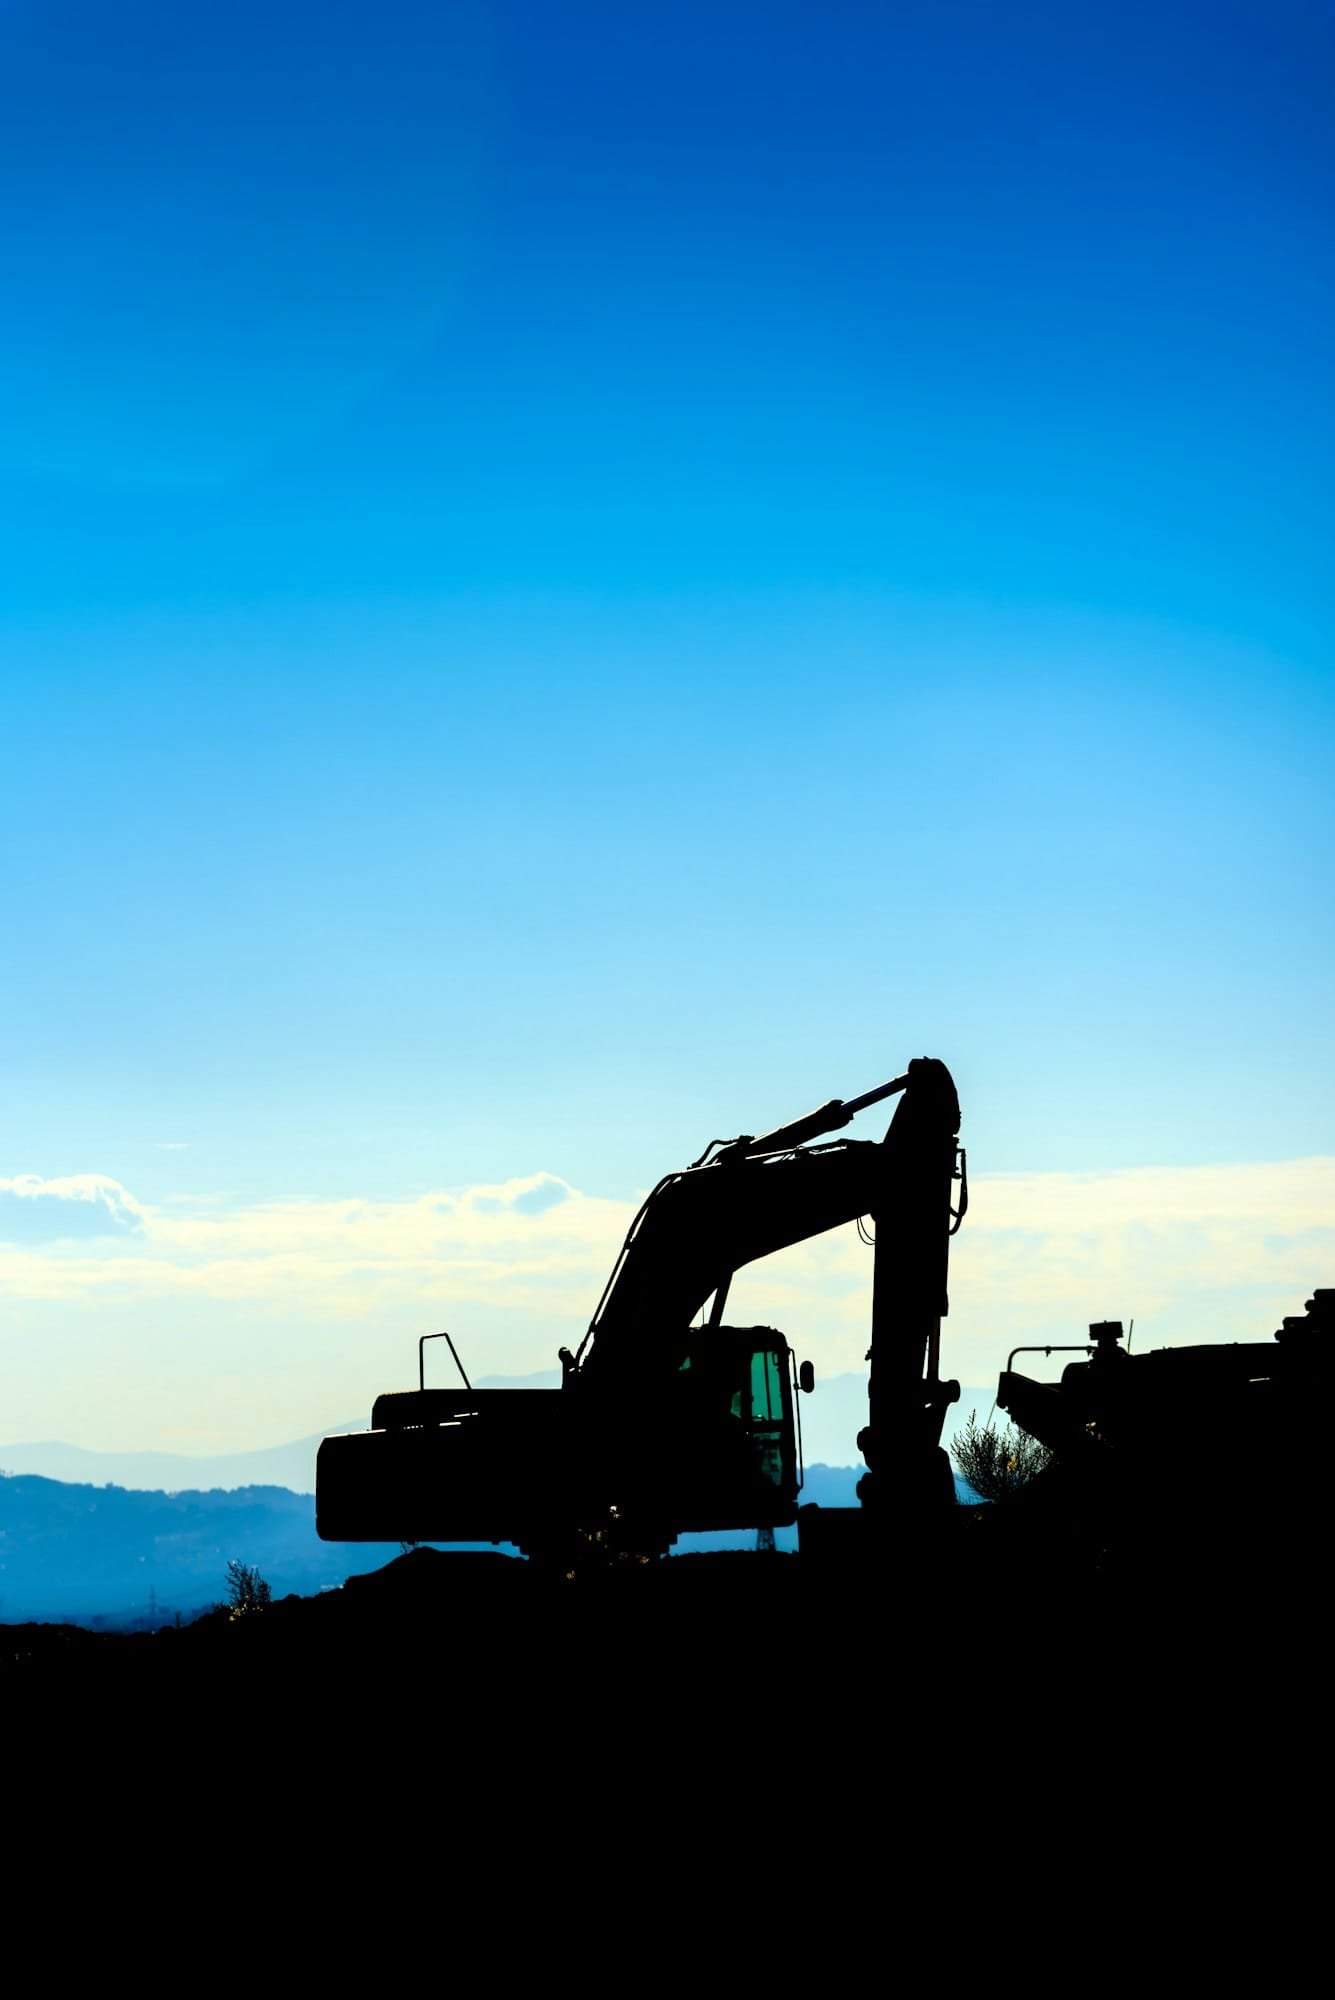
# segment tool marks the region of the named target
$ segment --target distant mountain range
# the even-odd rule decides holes
[[[0,1472],[95,1486],[110,1485],[169,1494],[257,1486],[286,1488],[297,1494],[314,1494],[317,1451],[323,1435],[368,1429],[366,1417],[328,1424],[323,1432],[276,1446],[206,1458],[158,1452],[106,1452],[54,1442],[0,1444]],[[819,1381],[814,1395],[799,1399],[805,1459],[831,1467],[862,1467],[855,1438],[867,1419],[866,1375],[848,1373]],[[983,1421],[994,1401],[992,1389],[964,1388],[960,1402],[947,1413],[946,1442],[975,1409]],[[483,1377],[478,1387],[556,1387],[560,1379],[554,1370],[521,1378]]]
[[[258,1568],[276,1596],[314,1594],[358,1571],[380,1568],[400,1552],[397,1545],[334,1546],[321,1543],[315,1535],[313,1498],[275,1486],[252,1486],[229,1491],[137,1491],[16,1474],[0,1479],[0,1623],[11,1624],[31,1621],[120,1627],[185,1621],[226,1598],[228,1560]]]
[[[185,1621],[226,1597],[227,1563],[233,1559],[259,1571],[276,1597],[313,1594],[340,1586],[348,1576],[380,1569],[400,1553],[400,1544],[327,1544],[315,1534],[314,1491],[320,1433],[280,1446],[203,1458],[157,1452],[105,1453],[56,1442],[0,1445],[0,1624],[35,1622],[128,1627]],[[831,1378],[800,1402],[807,1469],[803,1500],[827,1506],[856,1506],[856,1434],[866,1419],[866,1377],[849,1374]],[[682,1536],[677,1551],[755,1547],[755,1531]],[[991,1392],[966,1390],[946,1429],[947,1440],[973,1407],[986,1417]],[[796,1547],[796,1529],[775,1532],[779,1549]],[[525,1387],[555,1386],[556,1376],[523,1377]],[[329,1432],[364,1430],[364,1420],[329,1426]],[[977,1499],[957,1478],[960,1499]],[[510,1386],[500,1377],[478,1386]]]
[[[161,1452],[112,1452],[91,1450],[57,1442],[0,1445],[0,1472],[74,1484],[121,1487],[169,1494],[258,1487],[286,1488],[295,1494],[313,1495],[320,1434],[278,1446],[210,1457],[192,1457]],[[329,1427],[331,1431],[354,1431],[368,1428],[363,1420]]]
[[[401,1553],[401,1544],[328,1544],[315,1535],[314,1497],[269,1484],[216,1490],[143,1491],[15,1473],[0,1478],[0,1624],[57,1623],[116,1629],[151,1628],[190,1618],[226,1599],[229,1560],[259,1571],[275,1597],[312,1595],[339,1586],[350,1576],[381,1569]],[[803,1500],[831,1507],[856,1505],[857,1467],[808,1466]],[[756,1531],[683,1535],[676,1552],[756,1547]],[[796,1529],[777,1530],[778,1548],[796,1547]],[[962,1498],[974,1498],[957,1480]]]

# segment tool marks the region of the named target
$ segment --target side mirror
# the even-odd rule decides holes
[[[810,1360],[803,1360],[800,1364],[798,1374],[798,1387],[804,1393],[811,1393],[815,1384],[814,1366]]]

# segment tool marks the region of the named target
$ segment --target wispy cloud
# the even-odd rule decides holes
[[[0,1244],[57,1243],[102,1238],[119,1238],[144,1232],[145,1214],[131,1195],[117,1181],[98,1174],[80,1174],[54,1179],[28,1174],[0,1180]]]
[[[116,1183],[96,1183],[106,1193],[101,1214],[123,1213],[135,1219],[136,1241],[82,1245],[82,1255],[65,1240],[77,1233],[63,1213],[45,1231],[50,1248],[39,1251],[35,1236],[0,1243],[0,1293],[12,1299],[208,1298],[302,1307],[336,1318],[365,1317],[372,1293],[382,1300],[472,1301],[547,1315],[586,1312],[590,1288],[600,1287],[636,1207],[582,1195],[556,1176],[540,1173],[499,1183],[427,1192],[410,1201],[281,1202],[238,1208],[204,1198],[143,1209]],[[48,1186],[81,1186],[83,1178]]]
[[[1136,1347],[1267,1339],[1285,1315],[1299,1313],[1314,1287],[1335,1282],[1335,1159],[1320,1159],[1183,1168],[1144,1168],[1104,1174],[1003,1175],[981,1180],[953,1262],[948,1367],[966,1381],[992,1378],[1012,1347],[1081,1340],[1089,1323],[1103,1318],[1134,1321]]]
[[[144,1206],[116,1182],[91,1174],[49,1182],[30,1175],[0,1184],[0,1292],[12,1302],[178,1300],[262,1307],[299,1321],[346,1322],[389,1313],[482,1322],[501,1346],[475,1364],[500,1370],[531,1365],[587,1321],[638,1204],[589,1196],[547,1172],[498,1183],[424,1193],[408,1201],[277,1202],[240,1208],[207,1198]],[[952,1280],[952,1372],[986,1376],[999,1352],[1023,1339],[1078,1338],[1091,1318],[1134,1315],[1154,1342],[1265,1337],[1272,1314],[1297,1310],[1311,1285],[1335,1280],[1335,1158],[1291,1162],[1085,1174],[999,1175],[976,1180],[967,1224],[955,1244]],[[872,1258],[851,1228],[796,1247],[739,1275],[729,1317],[779,1325],[832,1366],[857,1365],[866,1343]]]
[[[1135,1168],[1101,1173],[1004,1174],[985,1178],[973,1220],[984,1228],[1038,1230],[1050,1236],[1086,1233],[1092,1222],[1105,1229],[1132,1224],[1160,1229],[1180,1224],[1263,1226],[1287,1231],[1335,1224],[1335,1159],[1321,1157],[1298,1161],[1204,1166]]]
[[[417,1335],[448,1325],[474,1379],[553,1368],[558,1345],[578,1343],[639,1203],[590,1196],[548,1172],[492,1184],[425,1191],[411,1200],[281,1201],[243,1206],[222,1190],[148,1204],[102,1175],[0,1182],[0,1213],[15,1226],[0,1243],[0,1402],[12,1437],[61,1437],[106,1449],[235,1450],[305,1435],[325,1423],[365,1417],[376,1392],[415,1379]],[[1136,1346],[1263,1338],[1319,1284],[1335,1280],[1335,1159],[1269,1164],[1100,1174],[980,1176],[952,1256],[951,1311],[943,1342],[943,1369],[968,1384],[992,1383],[1013,1346],[1080,1341],[1091,1319],[1136,1318]],[[863,1367],[869,1333],[873,1256],[850,1225],[741,1271],[729,1296],[731,1321],[780,1327],[823,1378]]]

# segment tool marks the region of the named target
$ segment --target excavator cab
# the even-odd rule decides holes
[[[795,1422],[792,1355],[784,1335],[771,1328],[710,1327],[691,1341],[673,1380],[669,1433],[676,1491],[674,1517],[680,1530],[787,1525],[795,1521],[801,1474]]]

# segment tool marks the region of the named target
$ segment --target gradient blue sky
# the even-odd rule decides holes
[[[326,1296],[263,1291],[260,1218],[360,1204],[402,1216],[427,1193],[557,1178],[607,1215],[708,1140],[868,1088],[928,1052],[956,1071],[974,1172],[1056,1190],[1101,1176],[1291,1170],[1332,1153],[1332,14],[1324,5],[447,5],[171,7],[43,4],[7,8],[0,82],[7,307],[0,325],[4,836],[11,863],[0,1010],[0,1196],[23,1255],[0,1278],[0,1437],[240,1448],[319,1427],[398,1378],[452,1290],[359,1308],[322,1361]],[[1293,1251],[1277,1198],[1238,1337],[1261,1336],[1335,1260],[1319,1211]],[[233,1304],[176,1243],[177,1290],[123,1262],[125,1217],[140,1248],[168,1242],[167,1217],[228,1222],[255,1287]],[[494,1314],[482,1283],[473,1372],[542,1365],[569,1331],[570,1300]],[[1135,1310],[1139,1268],[1124,1242],[1103,1296],[1063,1299],[1075,1321]],[[1201,1263],[1162,1243],[1141,1253],[1173,1299]],[[1027,1323],[1020,1270],[997,1361]],[[602,1242],[588,1250],[585,1317],[601,1283]],[[223,1430],[190,1429],[204,1395]],[[493,1272],[525,1266],[521,1234]],[[1052,1275],[1031,1244],[1034,1298]]]

